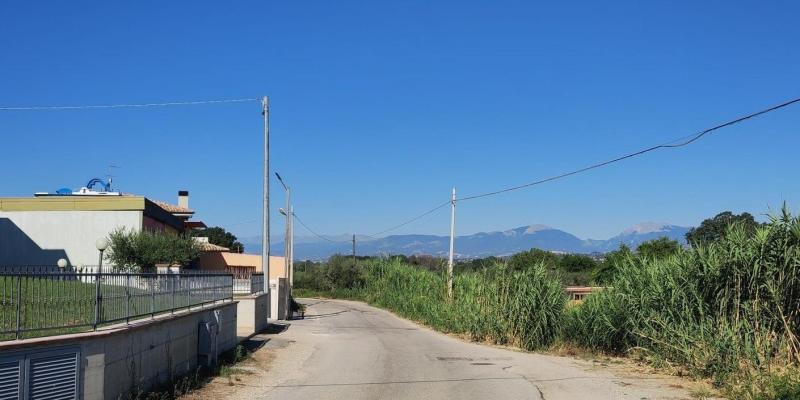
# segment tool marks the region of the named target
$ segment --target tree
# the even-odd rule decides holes
[[[595,282],[602,284],[611,282],[620,264],[629,260],[633,257],[633,253],[629,247],[621,243],[619,249],[610,252],[606,254],[603,261],[598,266],[593,275]]]
[[[679,243],[666,237],[660,237],[660,238],[644,242],[638,246],[636,251],[637,255],[644,258],[655,259],[665,258],[666,257],[677,253],[682,249]]]
[[[596,268],[597,264],[595,260],[588,256],[580,254],[566,254],[561,257],[559,264],[562,270],[569,272],[580,272],[592,270]]]
[[[232,251],[241,253],[245,250],[243,244],[239,242],[237,237],[223,228],[221,227],[211,227],[200,230],[191,231],[191,236],[196,237],[206,237],[209,239],[209,243],[228,248]]]
[[[490,256],[485,258],[479,258],[467,260],[463,260],[459,261],[455,264],[454,268],[456,272],[461,272],[478,271],[495,266],[500,262],[503,261],[501,258],[494,256]]]
[[[443,258],[430,255],[413,255],[409,257],[407,262],[412,265],[424,268],[431,271],[439,271],[443,270],[447,264],[447,260]]]
[[[350,256],[336,254],[330,257],[324,271],[326,281],[329,285],[330,289],[351,289],[359,286],[362,282],[361,274],[357,267],[353,262]]]
[[[708,243],[719,240],[725,237],[728,227],[733,224],[740,224],[746,232],[753,233],[760,224],[756,222],[753,216],[746,212],[737,215],[729,211],[725,211],[718,214],[712,218],[704,220],[698,227],[690,229],[686,234],[686,241],[692,245]]]
[[[510,257],[508,263],[511,268],[515,270],[524,270],[532,267],[540,263],[544,264],[547,269],[554,270],[559,263],[559,256],[551,252],[535,248],[532,248],[531,250],[515,254]]]
[[[192,238],[161,232],[131,231],[120,229],[111,233],[109,237],[110,241],[109,250],[105,258],[112,263],[116,270],[137,272],[154,270],[157,264],[175,265],[186,266],[199,256],[199,246]]]

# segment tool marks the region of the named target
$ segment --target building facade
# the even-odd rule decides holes
[[[159,231],[182,234],[186,228],[186,216],[194,213],[184,206],[177,210],[169,211],[162,205],[143,196],[46,196],[26,198],[0,198],[0,267],[41,266],[55,266],[58,260],[64,258],[70,266],[98,265],[99,253],[95,245],[97,239],[107,237],[112,232],[119,229],[134,231]]]

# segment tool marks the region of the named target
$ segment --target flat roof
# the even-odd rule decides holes
[[[46,196],[44,197],[18,197],[0,198],[0,211],[116,211],[145,210],[146,200],[143,196]]]
[[[142,211],[144,215],[165,223],[181,231],[185,228],[183,221],[164,209],[154,202],[142,196],[94,196],[66,195],[65,196],[15,197],[0,198],[0,211],[10,212],[29,211],[39,211],[43,212],[52,211]]]

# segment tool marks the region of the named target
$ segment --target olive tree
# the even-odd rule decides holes
[[[163,232],[136,231],[123,229],[119,229],[109,234],[110,244],[106,259],[112,263],[117,270],[130,272],[153,271],[158,264],[186,266],[199,256],[200,247],[192,238]]]

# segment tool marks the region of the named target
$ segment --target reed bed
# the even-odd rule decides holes
[[[528,350],[545,349],[556,344],[566,344],[592,351],[633,357],[675,372],[709,380],[729,398],[756,399],[800,399],[800,220],[785,210],[752,233],[734,224],[722,240],[685,249],[670,257],[655,259],[632,255],[621,262],[609,288],[587,297],[580,305],[570,307],[559,279],[540,264],[516,271],[501,262],[483,270],[458,274],[455,278],[453,300],[447,298],[445,274],[408,265],[396,259],[381,259],[359,262],[358,276],[350,288],[332,288],[331,293],[364,300],[441,331],[466,335],[477,341],[511,345]]]
[[[798,337],[800,318],[800,220],[785,211],[750,234],[740,226],[731,226],[724,239],[683,251],[672,257],[654,260],[631,257],[620,265],[610,289],[589,297],[581,306],[569,310],[566,315],[565,339],[586,348],[620,354],[632,354],[657,365],[671,366],[693,376],[709,378],[732,397],[751,398],[800,398],[800,384],[796,370],[800,363],[800,344]]]
[[[370,263],[364,267],[366,285],[362,289],[364,299],[378,306],[389,309],[407,318],[419,321],[440,331],[469,335],[473,340],[512,345],[530,350],[543,348],[552,344],[559,335],[567,298],[557,278],[547,273],[543,265],[537,265],[523,271],[515,271],[500,263],[483,271],[459,274],[455,278],[453,300],[449,299],[446,292],[446,278],[444,274],[412,267],[395,260],[378,260]]]

